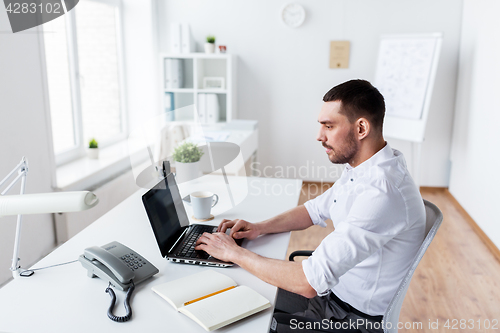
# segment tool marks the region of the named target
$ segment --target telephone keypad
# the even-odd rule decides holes
[[[146,261],[136,254],[132,253],[122,256],[121,258],[126,264],[130,269],[132,271],[134,271],[146,264]]]

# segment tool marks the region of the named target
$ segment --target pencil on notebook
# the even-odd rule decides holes
[[[190,304],[201,300],[212,296],[223,292],[231,289],[235,288],[235,286],[231,286],[231,287],[226,288],[210,294],[200,297],[190,301],[184,303],[184,307],[185,306]]]

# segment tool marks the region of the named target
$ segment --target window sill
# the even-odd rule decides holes
[[[56,170],[57,190],[62,191],[93,190],[97,188],[101,185],[115,178],[121,174],[131,169],[131,163],[130,154],[138,154],[140,147],[131,148],[129,153],[129,144],[126,139],[120,142],[100,150],[98,159],[91,159],[87,156],[78,159],[58,167]]]

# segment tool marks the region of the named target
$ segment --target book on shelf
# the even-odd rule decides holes
[[[190,28],[189,24],[185,23],[184,22],[181,26],[181,53],[185,53],[190,54],[188,53],[194,52],[194,46],[192,41]]]
[[[209,93],[211,94],[206,94],[206,122],[209,123],[217,123],[219,120],[220,114],[220,110],[218,98],[216,94]]]
[[[182,47],[182,31],[181,24],[179,23],[171,23],[170,28],[171,26],[170,37],[170,45],[171,49],[170,51],[177,54],[181,53]]]
[[[172,89],[183,88],[184,81],[183,74],[183,64],[182,59],[167,58],[163,61],[165,61],[165,89]]]
[[[200,93],[202,94],[198,94],[198,118],[200,123],[206,123],[206,94]]]
[[[261,295],[252,289],[246,286],[238,286],[234,280],[227,276],[212,270],[205,270],[199,273],[152,287],[152,290],[168,302],[178,311],[189,317],[201,326],[207,331],[211,331],[222,327],[261,311],[271,306],[270,302]]]

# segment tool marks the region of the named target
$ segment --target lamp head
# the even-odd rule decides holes
[[[97,197],[94,193],[87,191],[77,191],[73,192],[61,192],[2,196],[0,196],[0,216],[8,215],[53,213],[72,212],[87,210],[97,205],[99,201]]]

